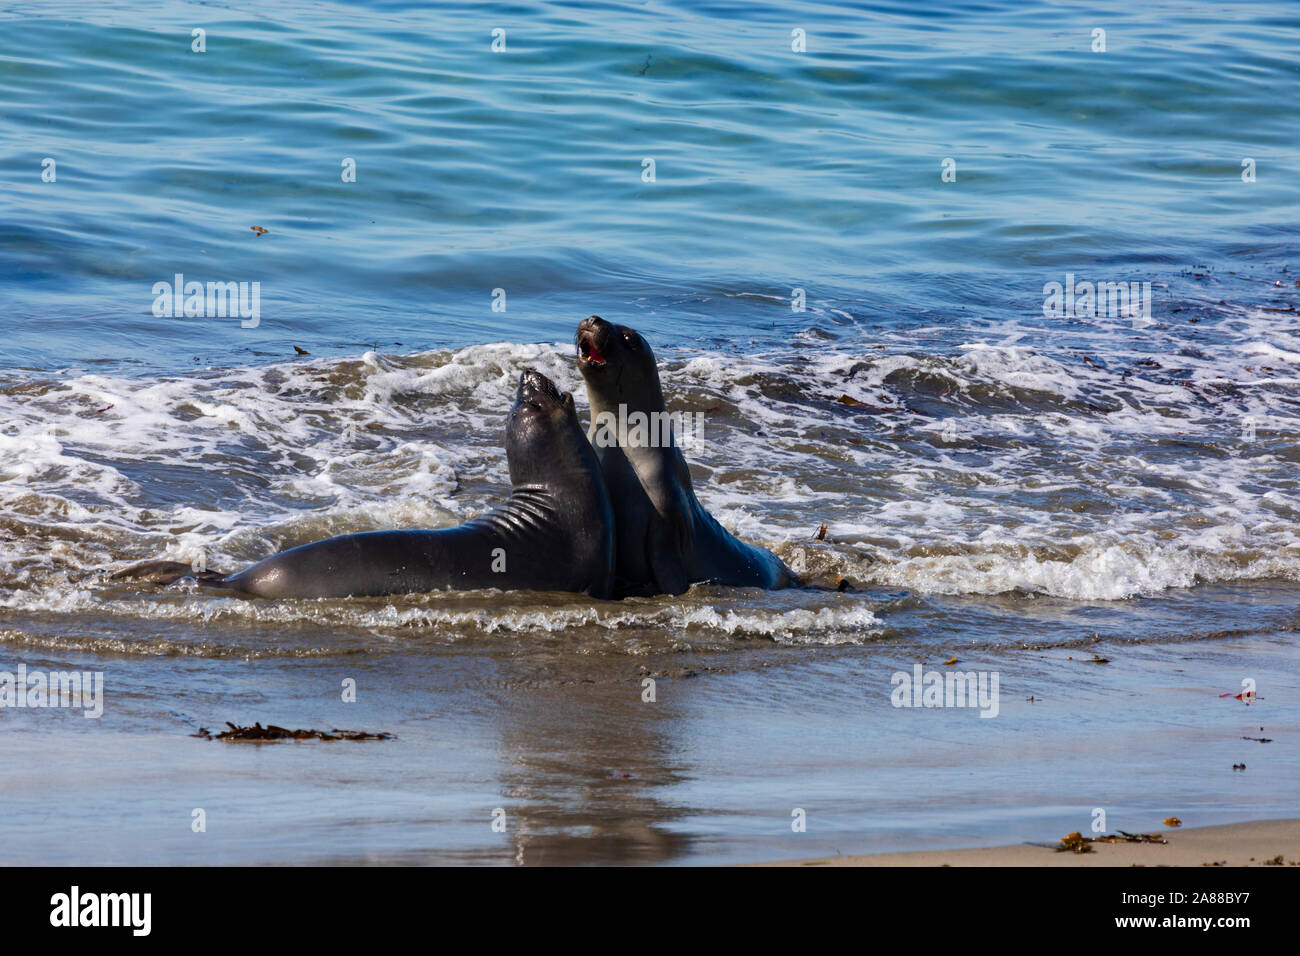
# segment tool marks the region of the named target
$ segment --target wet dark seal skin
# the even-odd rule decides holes
[[[287,550],[228,577],[211,571],[196,573],[183,563],[162,561],[145,562],[114,574],[112,578],[165,584],[183,577],[193,577],[201,584],[265,598],[334,598],[488,588],[570,591],[607,599],[613,592],[614,519],[597,460],[577,418],[573,398],[535,370],[524,369],[507,423],[506,448],[512,491],[503,507],[458,527],[439,530],[376,531],[338,536]],[[504,554],[505,571],[493,571],[494,562]]]
[[[597,439],[597,416],[606,411],[617,417],[622,404],[627,412],[664,413],[665,405],[653,351],[637,331],[593,316],[580,322],[575,336],[578,366],[587,386],[593,424],[589,431],[614,509],[616,528],[616,589],[620,594],[683,593],[691,583],[708,581],[725,585],[775,589],[798,585],[794,575],[771,551],[742,542],[725,530],[697,501],[686,462],[676,443],[663,447],[602,446]]]

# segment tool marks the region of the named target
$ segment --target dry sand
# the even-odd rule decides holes
[[[1267,865],[1281,855],[1284,866],[1300,866],[1300,818],[1182,829],[1164,829],[1157,832],[1169,842],[1164,845],[1145,843],[1090,844],[1092,853],[1057,852],[1046,846],[1028,844],[983,848],[841,856],[757,865],[832,866],[1096,866],[1104,867],[1221,865],[1230,867]]]

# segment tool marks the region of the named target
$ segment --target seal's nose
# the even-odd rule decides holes
[[[560,390],[549,378],[531,367],[525,367],[521,372],[517,392],[517,400],[529,397],[539,397],[544,396],[556,401],[561,401]]]
[[[520,394],[531,391],[539,390],[541,382],[544,378],[538,371],[530,367],[525,367],[521,371],[518,388]]]

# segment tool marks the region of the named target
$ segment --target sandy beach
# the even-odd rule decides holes
[[[1056,851],[1047,840],[1043,845],[1028,843],[995,847],[826,857],[814,859],[758,864],[764,866],[885,866],[898,867],[953,866],[996,867],[1007,866],[1092,867],[1169,866],[1300,866],[1300,818],[1158,831],[1167,843],[1090,843],[1091,852]]]

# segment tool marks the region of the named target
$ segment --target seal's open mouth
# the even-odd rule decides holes
[[[579,342],[579,353],[581,358],[585,361],[595,365],[602,366],[606,364],[606,359],[600,352],[594,341],[594,336],[589,334]]]
[[[585,367],[592,368],[604,367],[608,360],[601,346],[608,344],[609,325],[598,317],[593,316],[580,323],[577,331],[576,338],[580,363]]]

